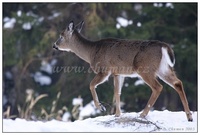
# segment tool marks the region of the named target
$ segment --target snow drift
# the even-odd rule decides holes
[[[23,119],[18,118],[14,120],[8,119],[3,119],[3,132],[197,132],[197,112],[192,112],[193,116],[193,122],[188,122],[186,118],[185,112],[171,112],[166,110],[164,111],[155,111],[149,112],[148,116],[144,119],[139,117],[139,113],[124,113],[119,117],[114,117],[114,115],[102,116],[101,116],[94,118],[90,118],[83,120],[78,120],[74,122],[63,122],[55,120],[47,121],[48,122],[34,121],[27,121]]]

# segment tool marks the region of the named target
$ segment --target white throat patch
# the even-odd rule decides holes
[[[71,49],[67,49],[57,48],[61,51],[64,51],[71,52]]]

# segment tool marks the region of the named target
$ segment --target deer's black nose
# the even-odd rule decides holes
[[[53,48],[57,50],[58,50],[58,47],[54,44],[53,43]]]

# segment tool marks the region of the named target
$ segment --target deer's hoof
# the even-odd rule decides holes
[[[192,115],[188,115],[188,117],[187,117],[189,122],[192,122],[193,120]]]
[[[145,118],[147,114],[143,113],[141,113],[140,116],[141,118]]]
[[[100,111],[105,112],[106,110],[106,109],[100,102],[99,107]]]
[[[122,114],[115,114],[115,117],[118,117]]]
[[[188,121],[191,122],[193,121],[192,115],[189,111],[189,113],[186,113]]]
[[[188,121],[191,122],[193,121],[193,118],[189,118]]]

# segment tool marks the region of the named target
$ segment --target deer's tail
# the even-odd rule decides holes
[[[175,63],[175,59],[173,50],[168,46],[164,46],[161,48],[162,52],[162,57],[164,57],[167,62],[167,64],[171,67],[173,67]]]

